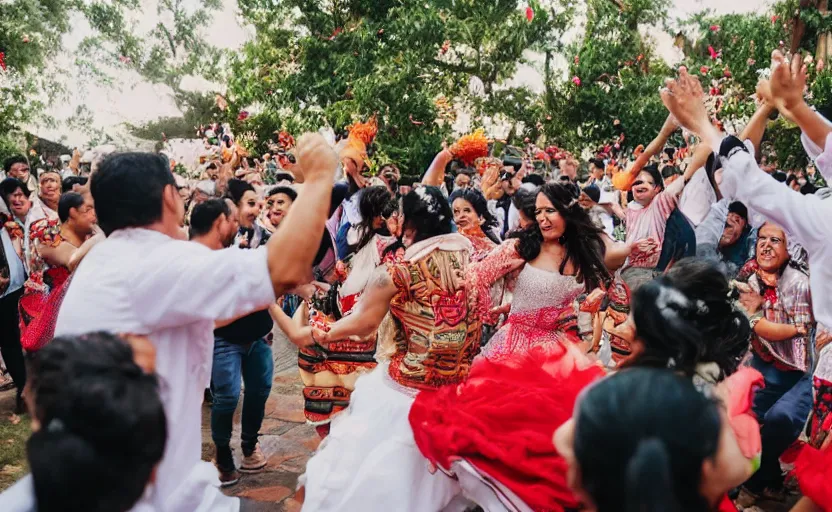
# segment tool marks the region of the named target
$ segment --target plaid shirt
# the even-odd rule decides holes
[[[807,326],[807,334],[796,336],[788,340],[776,342],[768,341],[756,334],[752,334],[752,345],[754,352],[767,362],[773,362],[780,370],[808,372],[810,365],[810,354],[811,332],[815,322],[812,311],[810,288],[808,275],[788,265],[778,280],[776,288],[765,287],[754,272],[747,281],[754,287],[760,290],[764,298],[762,309],[766,320],[780,324],[798,325],[802,324]]]

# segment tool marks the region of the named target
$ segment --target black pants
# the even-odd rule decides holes
[[[21,289],[0,299],[0,352],[10,375],[17,389],[18,396],[20,396],[26,383],[26,371],[20,338],[18,304],[23,290]]]

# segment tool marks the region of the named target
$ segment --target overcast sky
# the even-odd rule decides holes
[[[71,88],[74,92],[70,101],[53,106],[49,113],[57,119],[64,119],[73,114],[79,105],[84,105],[94,113],[94,125],[115,134],[123,134],[122,123],[138,124],[161,117],[179,115],[167,87],[144,82],[136,73],[122,71],[117,74],[118,86],[99,86],[70,77],[64,76],[68,83],[78,83]],[[251,36],[251,29],[239,25],[236,14],[236,0],[224,0],[224,10],[215,15],[211,26],[206,29],[206,33],[222,35],[221,39],[212,42],[231,51],[238,48]],[[673,0],[672,17],[681,16],[708,8],[720,13],[759,11],[771,4],[764,0]],[[32,132],[53,140],[63,140],[68,146],[85,145],[88,136],[60,125],[54,128],[38,126],[29,127]],[[57,61],[65,70],[71,68],[72,51],[89,31],[89,27],[83,22],[79,22],[73,31],[65,37],[64,44],[68,51]],[[133,23],[141,31],[149,30],[157,23],[156,0],[142,0],[142,8]],[[534,66],[522,66],[513,82],[537,89],[542,87],[542,80]],[[670,35],[660,34],[656,39],[660,54],[667,58],[672,58],[673,52]],[[209,91],[211,85],[202,80],[192,79],[184,83],[183,87]]]

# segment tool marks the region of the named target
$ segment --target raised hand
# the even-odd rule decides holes
[[[806,87],[806,67],[799,52],[793,55],[790,64],[780,50],[774,50],[772,54],[772,62],[771,77],[769,81],[769,88],[773,104],[786,116],[790,118],[790,111],[804,102],[804,94]]]
[[[703,101],[704,93],[698,79],[690,75],[685,68],[681,68],[677,79],[666,79],[666,86],[661,92],[661,99],[670,112],[681,125],[700,137],[713,147],[718,147],[719,141],[719,133],[711,123]]]
[[[307,133],[301,137],[294,152],[296,156],[297,162],[303,173],[305,181],[310,182],[320,180],[324,180],[333,181],[336,169],[338,165],[338,158],[336,154],[326,141],[323,136],[318,133]]]

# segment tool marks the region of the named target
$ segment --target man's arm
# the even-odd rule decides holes
[[[305,175],[305,182],[280,229],[272,236],[267,244],[269,273],[275,296],[279,296],[291,289],[306,282],[315,256],[318,250],[329,211],[335,169],[338,165],[337,156],[320,134],[306,134],[299,140],[296,152],[298,163]]]
[[[726,198],[713,204],[706,218],[696,227],[695,231],[697,247],[697,256],[709,258],[714,258],[719,259],[718,253],[716,254],[724,229],[728,214],[729,202]]]
[[[637,175],[650,160],[654,156],[658,154],[664,147],[669,137],[678,129],[679,125],[673,116],[669,115],[665,121],[659,133],[647,147],[636,159],[626,171],[626,179],[619,178],[615,180],[618,189],[622,181],[627,181],[627,186],[623,189],[628,189]]]
[[[350,314],[333,324],[330,329],[322,338],[316,337],[317,341],[323,343],[355,337],[363,338],[370,335],[378,328],[388,311],[390,303],[397,292],[396,286],[388,273],[386,264],[376,268],[366,288],[354,309]]]
[[[760,151],[761,142],[766,129],[769,117],[776,109],[765,100],[757,109],[751,119],[739,135],[739,140],[744,141],[749,140],[755,149],[755,160],[758,160],[757,155]]]
[[[755,333],[766,340],[772,342],[779,342],[789,340],[801,334],[796,326],[791,324],[785,324],[772,322],[765,319],[761,319],[757,323],[754,328]]]

